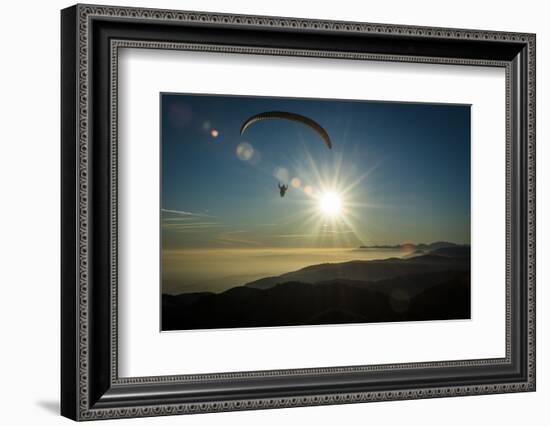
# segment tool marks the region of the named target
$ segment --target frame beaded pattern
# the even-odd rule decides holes
[[[534,390],[535,374],[535,94],[535,36],[531,34],[347,22],[193,12],[78,5],[78,155],[77,167],[78,181],[78,343],[78,419],[88,420],[118,417],[133,417],[303,406],[391,400],[444,397]],[[170,404],[133,408],[89,409],[88,370],[89,366],[88,349],[88,237],[89,228],[88,213],[88,95],[88,53],[90,20],[96,17],[111,17],[157,21],[169,21],[242,26],[305,29],[338,32],[378,33],[388,35],[408,35],[418,37],[517,42],[527,44],[528,54],[528,194],[528,246],[527,251],[528,285],[528,382],[475,386],[458,386],[374,392],[344,393],[298,397],[290,397],[224,401],[195,404]],[[509,241],[510,217],[507,207],[506,312],[506,358],[425,363],[338,367],[203,375],[144,377],[120,379],[117,372],[117,271],[116,267],[117,249],[116,203],[117,199],[117,170],[115,161],[111,170],[111,215],[115,218],[111,226],[111,267],[112,303],[111,308],[112,364],[111,379],[116,383],[160,383],[187,380],[211,380],[229,378],[282,375],[323,374],[379,370],[383,369],[478,365],[509,362],[510,346],[509,277],[510,267],[509,256],[510,252]],[[503,66],[507,64],[496,61],[475,61],[456,58],[420,58],[390,55],[375,55],[335,52],[257,48],[223,46],[187,45],[168,43],[117,41],[110,46],[117,57],[117,47],[134,47],[166,49],[179,49],[277,55],[289,55],[327,57],[331,58],[494,66]],[[509,208],[510,190],[509,174],[510,168],[510,128],[507,127],[507,181],[506,185],[507,203]],[[117,63],[116,59],[111,64],[111,93],[115,100],[117,92]],[[510,70],[506,65],[506,116],[508,126],[510,111]],[[116,104],[111,104],[111,120],[116,123],[117,113]],[[116,126],[111,126],[111,142],[116,142],[117,136]],[[112,143],[111,157],[116,159],[117,153],[116,143]]]
[[[254,54],[280,56],[323,57],[333,59],[366,60],[374,61],[451,64],[501,67],[505,68],[507,88],[509,87],[510,69],[506,62],[495,61],[436,58],[419,58],[410,56],[350,53],[289,49],[258,48],[182,43],[172,43],[126,40],[111,40],[111,164],[117,165],[117,131],[118,87],[117,83],[118,69],[118,54],[120,48],[150,49],[213,52],[240,54]],[[510,303],[510,275],[506,274],[506,345],[505,358],[428,362],[332,367],[239,372],[192,375],[180,375],[126,378],[119,378],[117,372],[118,355],[116,350],[112,352],[112,363],[111,380],[116,384],[132,383],[136,384],[172,382],[177,381],[196,381],[275,376],[310,374],[322,374],[360,372],[412,368],[427,368],[469,366],[510,363],[511,326]],[[112,241],[111,258],[112,272],[111,281],[112,289],[111,310],[112,320],[111,327],[112,347],[117,348],[118,343],[117,320],[116,315],[118,302],[116,292],[117,275],[116,262],[117,258],[116,241]],[[112,186],[111,223],[113,224],[112,239],[116,238],[117,215],[116,176],[112,176]],[[507,165],[509,165],[511,153],[507,145]],[[505,138],[510,139],[509,128]],[[505,97],[509,98],[509,88]],[[507,194],[510,188],[507,181]],[[510,202],[509,196],[506,203]]]

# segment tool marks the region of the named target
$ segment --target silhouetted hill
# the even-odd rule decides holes
[[[363,249],[400,249],[404,248],[409,249],[415,249],[419,250],[428,251],[446,247],[462,246],[455,243],[442,241],[436,241],[438,242],[414,244],[412,243],[407,243],[391,245],[363,245],[358,248]]]
[[[294,281],[285,282],[263,290],[251,287],[237,287],[219,294],[207,293],[197,293],[177,295],[163,295],[162,330],[175,330],[327,324],[461,319],[470,318],[470,275],[468,270],[416,274],[373,282],[342,280],[336,279],[312,284]]]
[[[329,263],[309,266],[296,271],[283,274],[279,276],[265,278],[246,284],[246,286],[262,289],[268,289],[278,284],[290,281],[297,281],[305,283],[315,283],[321,281],[337,279],[368,281],[376,281],[405,275],[452,270],[470,270],[469,257],[465,256],[456,257],[444,256],[437,254],[428,254],[405,259],[394,258],[379,260],[371,260],[367,261],[359,260],[340,263]]]
[[[451,246],[445,246],[433,249],[426,249],[418,248],[403,257],[407,259],[427,255],[435,255],[447,257],[464,258],[470,257],[471,250],[469,245],[455,245]]]
[[[313,265],[275,277],[260,279],[239,287],[235,287],[218,294],[205,292],[162,296],[162,330],[173,330],[254,327],[408,321],[463,319],[470,318],[470,247],[443,243],[433,243],[434,247],[426,254],[419,254],[412,257]]]
[[[470,246],[453,246],[449,247],[443,247],[430,251],[430,254],[438,255],[442,256],[453,257],[470,258],[471,252]]]

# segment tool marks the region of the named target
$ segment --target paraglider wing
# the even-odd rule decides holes
[[[243,135],[243,134],[249,126],[256,122],[269,119],[282,119],[300,123],[310,128],[320,136],[330,150],[333,147],[328,133],[315,121],[307,117],[295,113],[280,111],[270,111],[257,114],[247,119],[242,125],[240,129],[240,134]]]

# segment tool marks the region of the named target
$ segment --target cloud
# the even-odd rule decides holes
[[[196,213],[188,211],[179,210],[171,209],[164,209],[164,208],[160,210],[163,214],[165,213],[179,216],[188,217],[215,217],[210,215],[201,213]]]
[[[316,237],[319,235],[317,234],[280,234],[278,235],[273,235],[274,238],[309,238]]]
[[[162,230],[170,232],[195,232],[206,231],[213,228],[218,228],[223,226],[223,224],[217,221],[212,220],[213,216],[206,214],[180,210],[170,209],[161,209],[162,215]],[[166,217],[166,215],[170,215],[170,217]]]
[[[337,230],[325,229],[321,229],[320,232],[322,234],[347,234],[354,233],[354,231],[350,230]]]
[[[317,238],[321,236],[334,235],[349,234],[354,232],[350,230],[332,230],[322,229],[316,233],[303,233],[285,234],[273,235],[274,238]]]
[[[223,224],[218,222],[204,222],[203,222],[165,223],[162,224],[163,231],[164,230],[175,232],[195,232],[204,230],[208,230],[214,228],[218,228],[223,226]]]
[[[237,245],[254,246],[259,246],[263,244],[259,242],[245,237],[240,237],[239,235],[245,234],[249,231],[241,230],[236,230],[234,231],[230,231],[219,234],[217,239],[220,243],[225,244]]]
[[[164,227],[169,228],[185,228],[190,227],[188,228],[197,227],[202,227],[221,226],[222,224],[218,222],[187,222],[185,223],[169,223],[163,224]]]

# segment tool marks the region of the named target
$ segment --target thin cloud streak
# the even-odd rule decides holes
[[[171,214],[180,215],[188,217],[215,217],[210,215],[201,213],[197,213],[186,211],[170,209],[163,209],[165,208],[161,209],[162,213],[166,213]]]
[[[163,228],[175,229],[192,228],[199,228],[216,227],[223,226],[221,223],[217,222],[192,222],[190,223],[167,223],[163,224]]]
[[[244,230],[237,230],[235,231],[229,231],[218,235],[217,239],[220,243],[225,244],[236,244],[250,246],[259,246],[263,244],[257,241],[238,237],[238,235],[245,234],[248,232]]]

